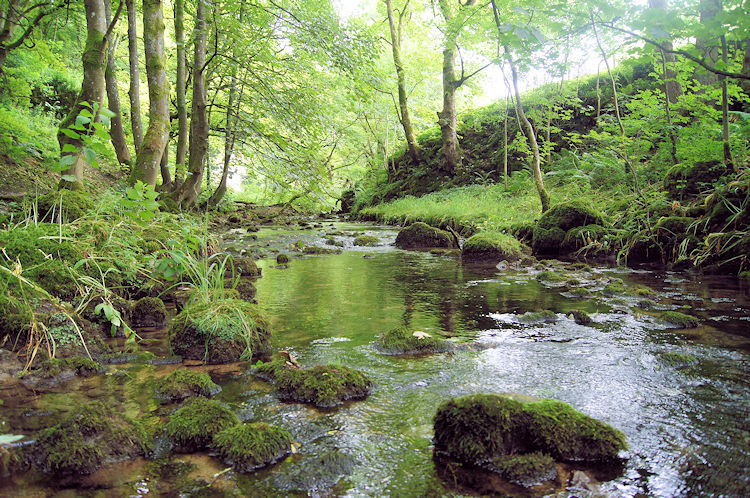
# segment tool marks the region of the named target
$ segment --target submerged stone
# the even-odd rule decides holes
[[[377,246],[379,241],[377,237],[368,235],[362,235],[355,238],[353,242],[355,246]]]
[[[404,249],[441,247],[450,248],[455,247],[454,241],[452,237],[448,232],[428,225],[422,222],[417,222],[408,227],[401,230],[398,234],[395,241],[396,246]]]
[[[76,376],[87,377],[104,371],[104,367],[99,363],[89,358],[80,356],[60,359],[52,358],[43,361],[34,369],[26,373],[23,377],[23,383],[37,387],[47,387],[52,386]]]
[[[665,311],[660,314],[660,319],[668,324],[673,325],[679,328],[693,328],[698,326],[700,322],[696,317],[675,311]]]
[[[226,464],[231,465],[236,471],[248,473],[260,468],[274,463],[287,456],[291,451],[291,436],[287,430],[273,426],[266,423],[260,422],[258,423],[242,423],[223,430],[214,436],[212,447]]]
[[[511,455],[503,456],[493,461],[490,469],[501,474],[504,478],[513,483],[525,487],[530,487],[544,482],[554,480],[557,476],[557,469],[555,460],[549,455],[539,452],[527,453],[529,454]]]
[[[517,317],[517,320],[522,323],[527,324],[553,323],[558,320],[557,314],[550,310],[544,310],[536,312],[527,312]]]
[[[395,355],[418,354],[429,354],[445,352],[452,349],[451,343],[442,338],[433,336],[424,332],[413,332],[405,327],[400,327],[383,333],[380,337],[376,346],[385,353]]]
[[[280,398],[285,400],[309,403],[322,408],[330,408],[351,399],[365,399],[372,389],[372,382],[362,373],[344,366],[327,365],[303,369],[282,359],[278,359],[268,363],[260,363],[253,367],[252,373],[274,384]]]
[[[166,436],[180,451],[189,452],[200,450],[210,446],[215,435],[224,430],[240,423],[238,416],[224,405],[216,401],[200,397],[188,400],[187,404],[176,411],[170,418],[165,427]]]
[[[132,307],[131,318],[132,325],[136,327],[160,327],[164,325],[167,315],[166,308],[162,300],[157,297],[143,297],[135,302]]]
[[[468,238],[464,243],[462,250],[462,259],[466,262],[489,262],[496,263],[500,261],[517,261],[521,256],[521,245],[519,241],[512,236],[499,232],[480,232]]]
[[[585,312],[581,310],[573,310],[569,313],[571,314],[576,324],[581,325],[589,325],[594,322],[589,315]]]
[[[189,369],[179,369],[162,378],[157,383],[156,392],[157,398],[167,401],[179,401],[192,396],[197,396],[210,397],[220,392],[222,388],[214,383],[211,378],[207,373],[194,371]]]
[[[170,346],[174,353],[188,359],[201,360],[211,364],[228,363],[243,360],[250,360],[252,356],[262,354],[268,351],[271,333],[267,330],[265,322],[256,305],[237,299],[224,299],[208,302],[200,302],[186,306],[184,310],[174,318],[171,324],[169,335]]]

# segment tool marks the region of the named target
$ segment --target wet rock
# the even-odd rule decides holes
[[[698,326],[700,322],[696,317],[675,311],[665,311],[660,314],[660,319],[670,325],[672,325],[678,328],[693,328]]]
[[[105,464],[143,454],[148,441],[146,434],[141,428],[112,407],[101,402],[94,402],[76,408],[57,425],[41,431],[30,452],[31,463],[37,470],[57,476],[77,476],[91,474]]]
[[[398,234],[395,242],[396,246],[404,249],[441,247],[448,248],[455,248],[454,238],[446,231],[433,227],[421,222],[417,222],[408,227],[401,230]]]
[[[355,238],[353,242],[355,246],[377,246],[379,241],[377,237],[368,235],[362,235]]]
[[[308,247],[307,245],[302,248],[302,252],[306,254],[314,255],[327,254],[339,254],[343,251],[339,248],[328,248],[316,246],[309,245]]]
[[[179,364],[183,362],[182,358],[178,356],[169,356],[167,357],[158,357],[152,358],[147,360],[146,363],[157,366],[172,365]]]
[[[301,491],[305,493],[315,494],[324,493],[331,488],[344,477],[349,475],[353,472],[356,462],[353,457],[339,451],[328,451],[313,455],[304,455],[299,461],[289,464],[285,472],[274,475],[270,479],[272,485],[276,488],[283,491]]]
[[[424,354],[431,354],[444,352],[452,350],[451,343],[442,338],[433,336],[427,333],[418,331],[414,332],[409,330],[404,326],[382,333],[377,343],[377,348],[387,354],[399,355]]]
[[[37,387],[37,388],[54,386],[62,382],[70,379],[76,376],[87,377],[104,371],[104,367],[99,363],[86,357],[79,356],[61,359],[53,358],[42,361],[38,366],[24,375],[22,381],[25,385]]]
[[[135,302],[132,307],[131,316],[131,322],[133,327],[160,327],[164,325],[167,315],[166,308],[162,300],[157,297],[143,297]]]
[[[535,279],[541,283],[547,286],[552,287],[557,287],[565,285],[569,278],[566,274],[558,272],[548,271],[542,271],[536,275]]]
[[[506,455],[496,459],[490,465],[491,469],[501,474],[504,478],[513,483],[526,488],[548,481],[554,480],[558,474],[555,460],[549,455],[539,452],[517,455]]]
[[[429,251],[433,255],[443,256],[456,257],[461,256],[461,250],[453,248],[434,248]]]
[[[515,261],[521,258],[521,245],[518,240],[512,236],[499,232],[480,232],[468,238],[464,243],[462,250],[462,259],[464,262],[481,263],[490,263],[495,264],[501,261]]]
[[[579,325],[583,325],[587,326],[594,322],[589,315],[585,312],[581,310],[574,310],[570,312],[575,323]]]
[[[271,335],[256,305],[237,299],[224,299],[210,302],[201,302],[189,305],[173,319],[170,327],[169,336],[170,347],[176,354],[188,359],[200,360],[213,364],[236,362],[245,359],[249,360],[252,356],[267,353]]]
[[[186,398],[194,396],[212,397],[221,391],[221,387],[214,383],[206,372],[199,372],[187,369],[178,369],[157,381],[156,390],[156,397],[162,400],[171,402],[180,401]]]
[[[175,412],[170,418],[165,427],[165,433],[167,437],[176,447],[179,452],[192,452],[207,448],[212,444],[214,436],[222,431],[241,423],[239,417],[223,404],[216,401],[200,397],[189,399],[186,404]]]
[[[23,369],[23,366],[14,353],[10,351],[0,348],[0,382],[4,382],[15,377],[15,375]]]
[[[276,258],[277,264],[288,264],[289,262],[289,256],[283,253],[279,253]]]
[[[550,310],[543,310],[536,312],[527,312],[517,317],[518,321],[525,324],[533,324],[552,323],[556,322],[558,318],[556,313]]]
[[[682,369],[696,364],[698,361],[694,356],[687,354],[668,352],[663,352],[658,355],[659,360],[662,364],[670,366],[678,369]]]
[[[228,264],[226,270],[226,276],[231,276],[235,275],[242,276],[257,277],[261,276],[261,270],[252,259],[245,257],[234,257],[232,260],[232,265]]]
[[[261,422],[256,423],[242,423],[223,430],[214,436],[212,446],[222,460],[238,472],[248,473],[260,468],[274,463],[286,457],[291,451],[291,436],[287,430]]]

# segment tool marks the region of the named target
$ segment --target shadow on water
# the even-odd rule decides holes
[[[327,412],[275,399],[271,386],[245,373],[246,364],[207,370],[224,389],[217,397],[231,406],[243,420],[264,420],[287,428],[294,437],[296,452],[283,462],[247,476],[226,471],[220,462],[203,453],[154,461],[139,460],[115,467],[120,481],[98,484],[116,494],[189,493],[211,484],[212,491],[233,490],[248,496],[365,495],[442,496],[462,493],[439,477],[432,456],[432,419],[438,405],[450,397],[479,392],[507,392],[558,399],[625,432],[631,448],[623,475],[600,485],[601,492],[617,496],[676,496],[710,494],[747,495],[750,491],[750,303],[747,290],[731,279],[606,268],[580,269],[558,262],[543,267],[501,271],[462,266],[459,259],[392,248],[393,229],[336,223],[317,231],[263,229],[255,242],[270,255],[260,262],[264,276],[257,281],[257,298],[270,321],[276,348],[291,350],[303,365],[338,363],[364,371],[376,384],[370,397]],[[7,431],[31,432],[50,423],[49,417],[72,399],[107,397],[133,412],[150,403],[141,383],[149,378],[163,375],[177,366],[127,365],[107,374],[42,395],[17,394],[0,409]],[[380,333],[402,325],[469,345],[452,353],[419,358],[383,356],[372,345]],[[346,251],[339,255],[295,256],[285,268],[276,266],[274,251],[290,253],[296,240],[323,246],[333,230]],[[702,326],[687,330],[670,329],[656,317],[660,310],[681,309],[687,304]],[[648,297],[608,296],[601,292],[606,283],[616,278],[650,287],[656,294]],[[52,494],[48,482],[26,476],[15,481],[12,489],[20,494]],[[536,278],[542,268],[569,276],[564,286],[547,285]],[[382,244],[375,247],[352,247],[353,232],[376,235]],[[521,319],[522,313],[547,309],[556,313],[556,321],[538,322]],[[591,326],[578,325],[567,313],[573,310],[586,311],[593,319]],[[691,360],[679,365],[665,361],[666,354],[678,353]],[[30,416],[18,406],[32,398]],[[575,297],[573,287],[586,287],[585,297]]]

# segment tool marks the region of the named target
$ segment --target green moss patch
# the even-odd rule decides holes
[[[594,322],[589,315],[585,312],[581,310],[574,310],[570,312],[576,324],[583,325],[589,325]]]
[[[214,436],[212,446],[222,460],[237,471],[246,473],[276,462],[288,455],[291,450],[291,436],[287,430],[264,423],[245,423],[233,426],[223,430]]]
[[[322,408],[329,408],[351,399],[364,399],[370,392],[372,388],[372,382],[362,373],[347,367],[330,365],[301,369],[288,364],[282,358],[271,362],[256,365],[252,370],[254,374],[273,383],[280,397],[285,400],[309,403]]]
[[[674,311],[665,311],[660,314],[660,319],[668,324],[681,328],[693,328],[698,326],[700,322],[699,319],[693,316]]]
[[[135,302],[132,307],[131,314],[131,321],[133,326],[138,327],[159,327],[164,325],[167,314],[166,308],[162,300],[157,297],[143,297]]]
[[[213,382],[208,374],[187,369],[178,369],[161,379],[157,382],[156,391],[157,398],[167,401],[178,401],[189,397],[196,396],[210,397],[220,392],[222,388]]]
[[[148,441],[143,429],[116,411],[113,407],[100,402],[96,402],[80,406],[75,409],[58,424],[40,432],[31,450],[30,455],[33,466],[40,471],[57,476],[71,476],[91,474],[104,464],[143,454]]]
[[[431,354],[449,351],[452,349],[451,343],[439,337],[435,337],[429,334],[422,332],[413,332],[405,327],[400,327],[381,334],[379,339],[377,345],[380,350],[387,354],[399,355],[414,354]]]
[[[256,305],[237,299],[222,299],[209,302],[199,302],[189,305],[172,320],[169,334],[170,346],[175,353],[185,358],[200,360],[213,364],[249,360],[252,356],[268,352],[270,334]]]
[[[517,317],[518,321],[525,324],[530,324],[553,323],[558,320],[556,313],[550,310],[544,310],[536,312],[527,312]]]
[[[378,237],[367,235],[362,235],[355,238],[353,242],[355,246],[374,246],[378,245],[379,241]]]
[[[658,355],[659,361],[664,364],[676,368],[684,368],[696,364],[698,360],[694,356],[687,354],[668,352],[663,352]]]
[[[517,261],[521,256],[521,243],[514,237],[501,232],[488,231],[478,233],[468,238],[464,243],[462,250],[462,260],[472,262],[484,262]]]
[[[165,427],[166,435],[179,451],[190,452],[207,448],[212,444],[214,436],[224,430],[240,423],[238,416],[224,405],[216,401],[200,397],[188,400],[187,404],[176,411],[170,418]]]
[[[562,249],[569,251],[574,251],[596,242],[602,242],[612,233],[611,230],[600,225],[592,224],[573,228],[567,231],[562,243]]]
[[[65,358],[61,359],[53,358],[42,361],[39,366],[30,372],[29,375],[45,379],[50,379],[61,375],[68,371],[79,376],[90,376],[104,371],[104,367],[99,363],[89,358],[80,356]]]
[[[303,253],[312,255],[333,254],[338,254],[342,253],[342,249],[338,248],[329,248],[309,245],[305,245],[302,249]]]
[[[257,289],[253,283],[248,280],[244,279],[240,279],[237,284],[235,288],[238,293],[239,298],[246,301],[251,301],[256,297]]]
[[[226,272],[227,276],[233,276],[231,275],[257,277],[261,276],[261,270],[252,259],[245,257],[238,257],[236,256],[232,258],[232,264],[227,264]]]
[[[565,274],[551,271],[542,271],[536,275],[535,279],[540,282],[546,285],[553,286],[558,286],[562,285],[569,280],[569,276]]]
[[[557,478],[557,469],[555,460],[549,455],[539,452],[525,454],[504,456],[499,458],[492,462],[491,468],[500,474],[509,481],[524,487],[530,487],[537,484]]]
[[[453,237],[446,231],[430,226],[422,222],[417,222],[408,227],[401,230],[398,234],[395,242],[396,246],[405,249],[442,247],[449,248],[454,248],[455,246]]]
[[[60,219],[64,222],[78,219],[94,208],[94,203],[90,194],[80,190],[70,190],[65,189],[53,191],[38,198],[37,202],[38,210],[40,217],[46,221],[55,221]]]
[[[595,225],[602,226],[604,222],[602,215],[590,206],[578,201],[571,201],[558,204],[552,207],[541,216],[534,229],[532,247],[535,254],[558,254],[564,247],[565,240],[569,240],[569,249],[578,245],[577,239],[586,231],[577,231],[567,238],[567,232],[574,228]],[[602,237],[604,232],[598,228],[590,228],[588,231]]]
[[[553,255],[558,253],[565,238],[566,232],[559,228],[555,227],[548,229],[542,228],[538,226],[534,228],[532,240],[532,250],[534,254]]]

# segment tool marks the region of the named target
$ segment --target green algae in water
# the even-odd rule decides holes
[[[675,311],[666,311],[660,314],[660,319],[668,324],[673,325],[679,328],[693,328],[698,326],[700,322],[696,317]]]
[[[527,312],[521,315],[517,318],[519,322],[526,324],[530,324],[553,323],[558,320],[556,313],[550,310],[543,310],[536,312]]]
[[[262,422],[238,424],[223,430],[214,436],[212,446],[222,460],[240,472],[251,472],[257,469],[276,462],[291,453],[291,435],[287,430]]]
[[[383,333],[376,344],[384,353],[396,355],[417,354],[429,354],[445,352],[451,350],[451,344],[444,339],[424,333],[410,331],[405,327],[400,327],[384,333]]]

